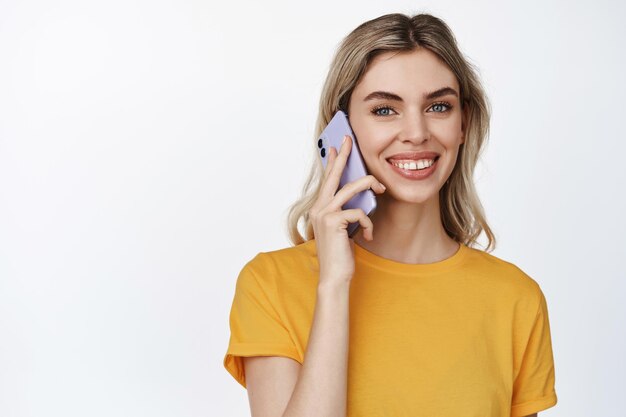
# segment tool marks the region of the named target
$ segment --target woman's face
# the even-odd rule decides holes
[[[377,198],[387,196],[407,202],[420,203],[437,196],[439,191],[453,170],[457,157],[460,144],[464,141],[464,122],[460,105],[458,81],[449,68],[430,50],[423,48],[410,52],[386,52],[375,58],[353,91],[349,105],[349,119],[368,171],[387,187],[387,192]],[[407,178],[397,171],[388,160],[401,152],[433,152],[439,155],[434,165],[434,171],[427,177],[419,180]],[[416,158],[402,157],[403,161]]]

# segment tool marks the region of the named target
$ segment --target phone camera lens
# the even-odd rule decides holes
[[[323,147],[323,143],[321,138],[319,139],[317,144],[318,148],[322,148]]]
[[[325,157],[326,152],[324,147],[323,149],[322,147],[321,152],[322,159],[324,157]]]

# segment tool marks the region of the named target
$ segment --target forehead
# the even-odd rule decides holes
[[[373,91],[379,90],[390,91],[405,97],[421,97],[422,93],[428,92],[448,85],[458,91],[458,82],[454,74],[444,62],[433,52],[425,48],[420,48],[409,52],[386,52],[375,57],[369,64],[368,68],[355,88],[353,94],[357,98],[363,97]]]

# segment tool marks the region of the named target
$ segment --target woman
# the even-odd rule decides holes
[[[547,303],[539,285],[515,265],[471,246],[484,231],[491,247],[495,247],[495,237],[488,226],[473,183],[473,171],[488,132],[489,106],[478,78],[458,48],[452,32],[443,21],[427,13],[413,16],[389,14],[362,24],[345,38],[334,57],[322,94],[315,140],[338,109],[347,113],[369,174],[336,190],[353,142],[349,136],[339,150],[331,148],[325,171],[318,157],[299,203],[293,204],[288,221],[293,247],[258,254],[240,271],[230,317],[231,338],[223,366],[247,389],[253,415],[282,416],[530,416],[557,403]],[[359,192],[370,188],[377,194],[377,208],[370,218],[361,210],[341,210],[342,205]],[[353,239],[347,236],[348,223],[358,221],[361,227]],[[304,218],[306,239],[299,235],[297,225]]]

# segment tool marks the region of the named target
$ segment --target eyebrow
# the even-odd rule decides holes
[[[396,101],[403,102],[403,99],[401,97],[394,93],[383,91],[375,91],[366,96],[363,101],[367,101],[377,99],[383,99]],[[444,87],[437,90],[424,94],[424,99],[428,100],[447,95],[455,95],[458,99],[458,93],[453,88],[449,87]]]

